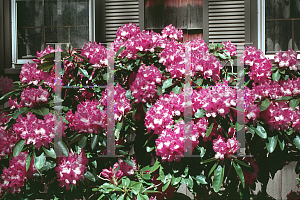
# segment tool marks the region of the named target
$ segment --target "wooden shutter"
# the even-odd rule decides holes
[[[209,0],[208,4],[209,22],[209,43],[216,42],[221,42],[230,40],[232,42],[245,42],[245,0],[239,0],[235,1],[233,0],[229,1],[219,0]]]
[[[139,1],[137,0],[105,0],[105,18],[106,42],[113,42],[116,37],[115,35],[118,28],[123,25],[131,22],[136,25],[139,26]]]

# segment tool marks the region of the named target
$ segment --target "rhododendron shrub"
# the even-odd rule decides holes
[[[2,78],[0,103],[5,105],[0,114],[0,154],[1,164],[0,193],[3,199],[24,199],[39,198],[46,184],[45,198],[62,199],[168,199],[180,199],[182,195],[178,194],[178,188],[183,184],[199,199],[247,199],[254,196],[255,182],[261,182],[265,193],[268,180],[292,158],[299,156],[300,140],[300,112],[299,108],[300,94],[300,79],[299,64],[296,51],[291,50],[276,53],[273,64],[259,49],[251,46],[246,47],[240,61],[246,69],[242,72],[233,64],[238,55],[235,44],[228,41],[218,44],[207,45],[202,39],[198,38],[191,41],[183,41],[183,31],[169,24],[159,33],[143,30],[131,23],[118,28],[113,44],[105,45],[95,42],[89,42],[80,49],[69,48],[57,49],[49,46],[37,54],[33,64],[28,63],[23,65],[20,74],[20,81],[12,82]],[[61,54],[62,69],[60,75],[55,65],[55,54]],[[240,85],[241,81],[236,74],[245,74],[244,87]],[[55,95],[55,90],[61,86],[61,95]],[[240,134],[245,134],[245,141],[239,139]],[[244,150],[248,157],[239,153]],[[190,76],[191,84],[185,80]]]

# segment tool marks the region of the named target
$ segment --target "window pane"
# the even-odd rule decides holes
[[[31,58],[36,55],[36,52],[44,48],[45,43],[66,42],[70,42],[76,48],[81,48],[89,39],[89,0],[26,0],[18,1],[16,2],[17,10],[17,23],[18,41],[17,39],[18,47],[18,59],[23,58]]]
[[[299,21],[295,21],[295,49],[293,50],[300,51],[300,19]]]
[[[286,19],[291,18],[291,12],[290,7],[291,9],[290,2],[291,0],[286,1],[286,0],[283,1],[267,0],[265,2],[266,9],[265,14],[265,18],[268,19]]]
[[[266,46],[266,53],[272,53],[276,52],[280,50],[287,51],[292,46],[289,47],[289,42],[291,46],[291,44],[292,36],[292,22],[290,21],[266,21],[266,31],[265,35],[266,41],[265,48]]]

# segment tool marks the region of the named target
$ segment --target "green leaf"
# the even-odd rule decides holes
[[[218,192],[220,189],[222,185],[224,177],[224,170],[225,166],[223,167],[220,165],[218,165],[218,166],[214,172],[213,184],[213,188],[215,192]]]
[[[82,75],[83,75],[87,78],[89,79],[90,77],[87,71],[84,69],[80,67],[78,68]]]
[[[198,185],[203,184],[208,184],[206,181],[206,177],[203,175],[198,175],[195,177],[193,177],[196,181]]]
[[[213,122],[208,129],[206,131],[205,136],[208,137],[209,137],[210,133],[211,134],[214,124]]]
[[[242,130],[245,126],[246,125],[241,125],[238,123],[236,123],[236,127],[237,131],[238,131]]]
[[[94,134],[94,135],[91,141],[91,148],[93,151],[96,146],[98,142],[99,135],[98,134]]]
[[[81,137],[78,143],[78,144],[80,148],[84,148],[86,146],[87,140],[87,136],[82,136],[84,137]]]
[[[160,96],[162,92],[162,88],[158,86],[157,87],[157,94]]]
[[[86,171],[84,174],[85,177],[89,180],[93,182],[97,181],[96,180],[96,179],[93,174],[89,171]]]
[[[195,118],[203,118],[205,116],[206,112],[202,107],[200,110],[199,108],[195,114],[194,113]]]
[[[298,174],[300,173],[300,161],[298,161],[295,168],[295,173]]]
[[[139,57],[139,58],[144,56],[145,55],[147,54],[145,53],[143,53],[139,51],[137,53],[137,57]]]
[[[33,155],[29,152],[26,159],[26,173],[28,171],[31,163],[32,157]]]
[[[176,94],[180,94],[181,92],[181,87],[177,86],[176,86],[171,90]]]
[[[52,160],[46,160],[44,165],[43,166],[40,170],[41,171],[46,171],[52,169],[56,167],[56,162]]]
[[[169,187],[171,180],[169,181],[164,185],[163,184],[162,191],[163,192]]]
[[[46,63],[39,64],[37,67],[38,70],[42,70],[46,71],[52,68],[53,68],[54,64],[54,62],[44,62]]]
[[[152,147],[146,146],[146,151],[149,152],[153,151],[154,147]]]
[[[150,173],[151,173],[157,170],[161,165],[159,162],[160,161],[156,161],[152,167],[150,169]]]
[[[203,164],[211,162],[217,160],[213,157],[211,158],[210,158],[206,160],[205,160],[199,164]]]
[[[39,156],[37,157],[35,153],[34,154],[34,163],[36,168],[38,169],[42,168],[46,160],[46,158],[44,154],[44,152]]]
[[[170,79],[167,79],[163,82],[162,89],[165,89],[173,85],[172,81],[174,80],[172,78],[168,78]]]
[[[232,163],[238,176],[242,183],[243,188],[245,188],[245,180],[242,169],[239,165],[240,164],[235,164],[235,163],[233,160]]]
[[[135,166],[135,163],[130,159],[124,159],[123,161],[129,165],[131,166]]]
[[[292,108],[294,109],[292,110],[295,110],[299,103],[300,99],[299,97],[298,99],[294,99],[290,100],[289,106]]]
[[[266,145],[267,149],[269,153],[271,153],[275,150],[277,143],[278,135],[270,137],[268,137],[268,141],[270,142],[266,143]]]
[[[119,196],[117,200],[124,200],[125,196],[125,194],[121,194],[123,195]]]
[[[22,91],[19,89],[16,90],[14,90],[7,93],[1,97],[0,96],[0,101],[5,100],[3,99],[7,99],[15,93]]]
[[[293,98],[290,96],[284,96],[278,99],[274,99],[277,100],[287,101]]]
[[[28,107],[21,107],[18,111],[17,109],[12,118],[15,119],[17,119],[19,116],[21,114],[27,111],[28,111]]]
[[[284,140],[281,142],[278,137],[278,143],[281,150],[283,151],[285,146]]]
[[[132,188],[134,193],[135,193],[137,196],[138,192],[139,194],[142,186],[142,183],[140,182],[138,182],[132,181],[130,187],[131,188]]]
[[[141,177],[146,180],[150,180],[151,179],[151,175],[149,174],[145,174]]]
[[[58,141],[58,145],[60,148],[62,152],[65,156],[68,156],[68,149],[66,145],[63,141]]]
[[[272,74],[272,80],[274,81],[278,81],[279,80],[281,75],[280,74],[278,69],[276,72]]]
[[[115,56],[115,57],[119,57],[118,56],[125,48],[125,46],[122,46],[118,51]]]
[[[211,169],[210,170],[208,176],[210,176],[214,171],[218,164],[219,163],[215,163]]]
[[[199,147],[199,149],[198,149],[200,152],[200,157],[203,158],[206,152],[206,149],[203,147]]]
[[[185,181],[185,182],[187,186],[188,187],[192,189],[193,187],[193,180],[191,176],[188,177],[190,178],[186,178]]]
[[[202,78],[198,78],[196,81],[196,84],[199,86],[201,86],[203,82],[203,79]]]
[[[14,146],[13,151],[13,156],[15,157],[19,155],[23,148],[25,144],[25,140],[19,140],[19,142]]]
[[[261,102],[261,104],[260,111],[264,111],[265,110],[269,107],[270,103],[270,101],[267,97],[265,100]]]
[[[296,136],[293,141],[293,142],[299,150],[300,148],[300,138],[297,134]]]
[[[258,123],[256,128],[253,127],[255,131],[261,138],[266,139],[267,138],[267,134],[265,129],[264,128],[264,127],[259,124]]]
[[[53,148],[50,148],[49,150],[44,147],[42,147],[45,153],[51,157],[55,159],[56,159],[56,154]]]
[[[49,109],[44,107],[37,109],[33,109],[33,112],[39,115],[43,116],[49,114]]]
[[[173,186],[179,184],[182,178],[183,177],[174,177],[174,176],[173,174],[172,180],[172,184]]]
[[[130,185],[130,179],[126,177],[122,178],[122,181],[123,187],[128,188]]]

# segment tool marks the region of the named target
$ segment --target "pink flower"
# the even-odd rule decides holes
[[[109,179],[112,184],[117,185],[118,185],[117,181],[123,176],[123,174],[122,170],[115,170],[119,167],[119,163],[117,161],[114,165],[113,170],[110,166],[109,170],[107,169],[102,169],[102,170],[101,174],[108,179]]]
[[[283,53],[281,53],[281,50],[275,54],[274,58],[274,62],[277,63],[278,63],[279,67],[288,68],[291,70],[297,71],[299,68],[299,61],[297,59],[297,52],[291,49],[289,49],[289,50]]]
[[[230,41],[226,42],[223,42],[221,43],[225,46],[221,49],[225,49],[229,51],[227,51],[227,54],[228,52],[231,57],[235,56],[237,52],[236,53],[236,48],[234,44],[230,43],[232,42]]]
[[[223,160],[226,154],[226,157],[230,157],[229,156],[234,154],[239,148],[239,142],[235,139],[237,138],[228,138],[226,143],[225,141],[225,138],[222,138],[220,134],[217,139],[213,140],[213,149],[216,153],[215,155],[215,159],[219,159]]]
[[[93,43],[90,42],[85,44],[81,52],[81,56],[82,55],[90,60],[90,63],[94,65],[91,65],[96,68],[101,68],[106,67],[108,66],[107,51],[104,46],[101,45],[101,43],[97,44],[97,42],[93,42]]]
[[[86,166],[88,162],[88,159],[85,154],[85,153],[84,149],[79,155],[75,153],[69,153],[69,157],[59,157],[57,160],[57,165],[58,165],[55,169],[57,172],[57,181],[59,182],[59,186],[62,187],[66,187],[66,190],[69,190],[70,186],[70,184],[76,185],[80,179],[84,181],[84,173],[87,168]]]
[[[3,75],[1,75],[0,80],[0,94],[4,95],[5,94],[13,90],[10,88],[14,87],[13,82],[14,81],[6,76],[7,77],[3,77]]]
[[[125,41],[131,38],[136,36],[139,32],[140,34],[140,29],[136,24],[128,23],[130,24],[126,24],[123,26],[119,27],[116,33],[116,37],[118,37],[115,39]]]
[[[40,51],[39,53],[37,50],[37,59],[33,59],[34,62],[38,62],[40,64],[44,62],[41,60],[42,57],[48,54],[49,54],[57,52],[62,52],[62,49],[58,48],[60,49],[54,49],[52,46],[51,48],[49,44],[45,49]]]
[[[6,126],[0,126],[0,139],[1,137],[0,144],[0,161],[2,156],[3,158],[6,155],[11,156],[12,154],[13,149],[16,144],[19,140],[19,136],[11,129],[7,131],[5,130],[6,128]]]
[[[134,162],[134,166],[132,166],[123,161],[124,160],[118,159],[119,165],[120,165],[120,169],[123,173],[123,176],[129,176],[134,175],[134,173],[137,169],[136,161],[133,159],[132,158],[132,162]]]
[[[167,26],[161,31],[162,37],[163,38],[169,38],[171,40],[182,40],[183,38],[183,30],[182,32],[181,27],[179,30],[175,28],[175,27],[171,25],[173,24],[171,24]]]

